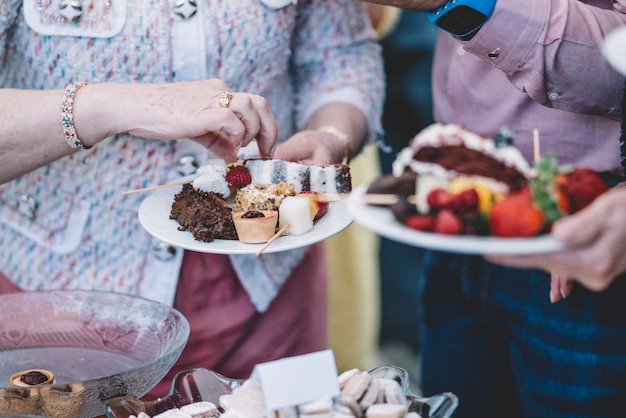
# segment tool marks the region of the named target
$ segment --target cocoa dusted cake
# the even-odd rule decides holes
[[[175,195],[170,214],[170,219],[174,219],[178,221],[181,230],[187,230],[191,232],[196,240],[210,242],[216,239],[233,240],[237,240],[238,238],[232,217],[232,210],[225,200],[219,194],[212,192],[207,192],[194,188],[192,184],[185,184],[180,192]]]

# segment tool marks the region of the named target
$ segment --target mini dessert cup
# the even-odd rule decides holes
[[[245,243],[266,243],[275,234],[278,217],[278,211],[266,210],[262,210],[249,212],[259,212],[263,214],[263,217],[244,217],[242,216],[248,212],[245,211],[237,212],[233,213],[233,219],[239,240]]]
[[[15,373],[9,378],[11,386],[16,387],[31,387],[41,385],[51,384],[54,383],[54,377],[53,373],[47,370],[43,369],[31,369]]]

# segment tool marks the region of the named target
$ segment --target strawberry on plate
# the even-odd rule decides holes
[[[436,214],[434,221],[433,232],[446,235],[459,235],[463,230],[463,224],[461,220],[457,215],[457,214],[450,209],[443,209]]]
[[[405,226],[409,228],[424,232],[432,232],[434,228],[435,223],[435,219],[433,216],[425,214],[410,214],[405,217],[404,222]]]
[[[596,173],[592,170],[578,167],[573,169],[571,172],[559,175],[559,179],[558,183],[560,192],[564,195],[569,203],[567,213],[575,213],[588,205],[598,196],[608,190],[608,187]]]
[[[519,192],[513,193],[496,202],[493,206],[490,215],[490,226],[492,235],[499,237],[531,237],[539,234],[543,227],[545,219],[543,213],[533,202],[531,188],[527,188]]]

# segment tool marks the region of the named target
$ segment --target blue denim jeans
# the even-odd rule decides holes
[[[605,292],[595,293],[576,285],[568,298],[553,305],[549,300],[550,277],[543,272],[507,268],[487,263],[482,257],[454,255],[428,251],[425,256],[424,276],[420,281],[422,364],[422,386],[425,395],[448,391],[456,392],[460,403],[454,418],[478,417],[512,418],[626,417],[626,277],[618,278]]]

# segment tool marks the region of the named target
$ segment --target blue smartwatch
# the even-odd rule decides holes
[[[432,23],[462,40],[470,40],[482,26],[491,16],[495,7],[496,0],[449,0],[437,9],[426,12],[428,18]]]

